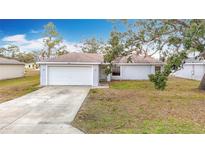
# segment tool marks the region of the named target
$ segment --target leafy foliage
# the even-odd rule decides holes
[[[103,47],[102,44],[104,44],[100,41],[94,38],[89,39],[85,40],[84,44],[83,42],[82,51],[85,53],[101,53],[103,51]]]
[[[164,90],[166,86],[167,76],[166,76],[162,73],[158,71],[159,72],[157,72],[154,74],[149,75],[149,77],[150,81],[154,83],[156,89],[160,90]]]
[[[69,51],[65,45],[62,46],[58,48],[56,53],[58,56],[63,55],[69,53]]]
[[[164,68],[162,72],[158,71],[154,74],[149,75],[149,77],[150,81],[154,83],[156,89],[160,90],[164,90],[166,86],[166,83],[168,79],[168,76],[173,72],[178,70],[182,67],[184,59],[188,58],[187,57],[187,56],[186,52],[182,52],[178,54],[174,54],[167,59],[167,63],[164,67]]]
[[[11,58],[15,58],[18,53],[19,55],[20,51],[20,50],[18,46],[14,45],[9,45],[7,48],[7,53],[8,51]]]
[[[26,52],[28,53],[24,52],[20,52],[16,57],[16,59],[22,62],[29,63],[35,63],[37,61],[39,54],[39,52],[31,51],[33,52]]]
[[[19,61],[27,63],[34,63],[36,62],[38,58],[40,53],[38,51],[34,51],[28,52],[30,51],[24,52],[26,51],[22,52],[18,46],[14,45],[10,45],[6,48],[0,48],[0,56],[3,57],[17,59]]]
[[[124,52],[124,47],[121,41],[120,37],[120,33],[115,31],[113,32],[111,32],[110,39],[108,42],[107,47],[106,45],[105,50],[104,61],[107,63],[109,63],[109,65],[105,70],[105,72],[107,75],[111,73],[112,72],[111,68],[112,70],[112,64],[113,60],[114,60],[121,55],[122,55],[123,50]]]
[[[33,54],[31,52],[25,53],[26,52],[21,52],[19,47],[15,45],[9,45],[8,47],[4,48],[0,48],[0,56],[3,57],[9,58],[16,59],[22,62],[30,62],[32,61],[33,63],[34,59]]]
[[[45,47],[42,52],[42,56],[45,57],[49,58],[53,53],[54,48],[55,50],[56,51],[58,50],[56,49],[55,48],[60,45],[61,42],[62,44],[62,37],[61,39],[60,35],[57,30],[55,25],[51,22],[50,22],[44,26],[44,33],[45,39],[43,40],[44,42],[44,47]]]
[[[164,89],[166,85],[167,78],[171,73],[180,69],[183,65],[186,58],[189,53],[193,52],[197,52],[201,53],[199,56],[205,55],[205,20],[194,19],[184,20],[180,20],[177,19],[173,20],[138,20],[126,34],[127,39],[126,43],[128,50],[134,47],[139,50],[140,53],[145,53],[145,54],[149,53],[151,55],[158,53],[160,54],[160,59],[165,59],[166,63],[162,72],[157,72],[156,74],[150,75],[150,81],[154,82],[156,89]],[[204,87],[205,90],[205,84]]]
[[[8,47],[4,47],[0,48],[0,56],[14,58],[20,53],[20,50],[18,46],[14,45],[8,45]]]

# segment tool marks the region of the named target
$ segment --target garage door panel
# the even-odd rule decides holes
[[[151,74],[151,67],[149,66],[123,66],[122,71],[123,69],[123,79],[128,80],[146,80],[148,79],[148,75]]]
[[[92,85],[92,67],[73,66],[63,66],[59,67],[55,66],[55,67],[53,66],[48,68],[48,84],[51,85]]]

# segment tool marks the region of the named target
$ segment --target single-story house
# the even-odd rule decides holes
[[[201,80],[202,78],[205,73],[205,61],[203,60],[201,60],[193,58],[190,58],[186,60],[184,66],[183,64],[183,68],[173,74],[173,76],[184,78],[197,80]]]
[[[38,70],[39,68],[39,66],[35,63],[26,63],[25,66],[26,69],[31,69]]]
[[[151,57],[145,57],[132,54],[130,58],[126,57],[120,57],[115,60],[112,70],[112,74],[108,76],[105,73],[105,69],[107,65],[104,61],[103,55],[101,54],[81,53],[73,52],[70,53],[38,62],[40,66],[40,82],[42,86],[51,85],[85,85],[98,86],[101,80],[106,80],[109,78],[112,80],[147,80],[149,74],[153,74],[157,70],[161,69],[162,64],[161,62]],[[132,62],[128,61],[127,59],[131,60]]]
[[[10,79],[15,78],[22,77],[24,76],[25,68],[25,64],[16,60],[7,58],[0,57],[0,80],[6,79]]]

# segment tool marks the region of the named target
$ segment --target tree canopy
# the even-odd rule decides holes
[[[112,63],[114,59],[122,55],[124,51],[124,47],[121,41],[121,36],[119,32],[114,31],[112,32],[111,32],[109,41],[108,42],[105,48],[104,62],[109,63],[109,66],[107,68],[105,73],[107,74],[107,75],[111,73]]]
[[[30,52],[20,52],[16,57],[16,59],[22,62],[27,63],[34,63],[38,60],[39,54],[40,53],[36,51],[32,51]]]
[[[90,39],[86,39],[83,44],[82,47],[82,51],[85,53],[102,53],[103,51],[103,42],[96,39],[97,38],[92,38]]]
[[[44,25],[44,34],[43,32],[44,37],[45,37],[43,41],[44,41],[44,49],[42,51],[42,56],[45,57],[49,58],[52,54],[56,54],[58,50],[59,49],[55,49],[60,45],[61,42],[62,44],[62,39],[60,35],[57,30],[56,26],[51,22],[47,23],[49,24]],[[54,52],[56,53],[53,53]]]
[[[160,89],[161,90],[165,89],[167,80],[169,75],[182,68],[185,61],[190,53],[200,53],[195,58],[205,58],[205,20],[195,19],[179,20],[181,19],[165,20],[150,20],[144,19],[142,20],[138,20],[133,24],[129,24],[127,32],[111,32],[110,39],[106,47],[106,53],[105,58],[106,62],[112,63],[115,58],[122,55],[136,54],[140,54],[144,56],[152,56],[158,53],[160,60],[165,61],[165,64],[162,71],[156,73],[149,76],[150,80],[154,83],[156,89]],[[202,89],[205,89],[205,75],[199,87]]]
[[[6,47],[4,47],[0,48],[0,56],[14,58],[20,53],[20,50],[18,46],[11,44]]]
[[[0,56],[3,57],[17,59],[19,61],[27,63],[35,63],[37,60],[39,56],[39,52],[37,51],[29,51],[25,52],[21,51],[19,47],[15,45],[10,45],[7,47],[0,48]]]
[[[168,77],[170,74],[182,68],[185,61],[189,53],[197,52],[201,53],[197,56],[202,58],[205,53],[205,20],[192,19],[186,20],[181,20],[175,19],[173,20],[138,20],[132,25],[128,31],[124,33],[125,43],[128,50],[139,50],[138,53],[144,53],[144,55],[153,55],[157,53],[160,55],[160,59],[165,61],[166,63],[163,70],[152,75],[150,75],[150,80],[154,83],[156,88],[162,90],[165,88]],[[205,88],[205,83],[204,86],[199,86]]]

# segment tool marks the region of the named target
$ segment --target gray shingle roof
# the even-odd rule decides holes
[[[14,59],[12,59],[0,57],[0,64],[4,64],[5,66],[5,64],[14,65],[23,65],[25,64]]]
[[[184,61],[187,63],[205,63],[205,60],[193,57],[190,57]]]
[[[70,53],[56,57],[44,60],[42,61],[45,62],[99,62],[99,63],[103,62],[103,55],[101,54],[84,53],[83,53],[72,52]]]
[[[116,63],[160,63],[162,62],[152,57],[148,56],[144,57],[146,56],[142,56],[135,54],[131,54],[133,55],[124,56],[116,58],[117,59],[113,62]]]
[[[45,60],[40,61],[43,62],[86,62],[93,63],[91,62],[103,63],[104,61],[104,59],[103,54],[86,53],[78,52],[80,53],[74,52],[72,52],[70,53],[56,57],[47,59]],[[113,62],[115,63],[161,63],[160,61],[153,58],[149,56],[143,57],[145,56],[141,56],[134,54],[130,56],[132,62],[129,62],[128,60],[129,56],[125,56],[119,57]]]

